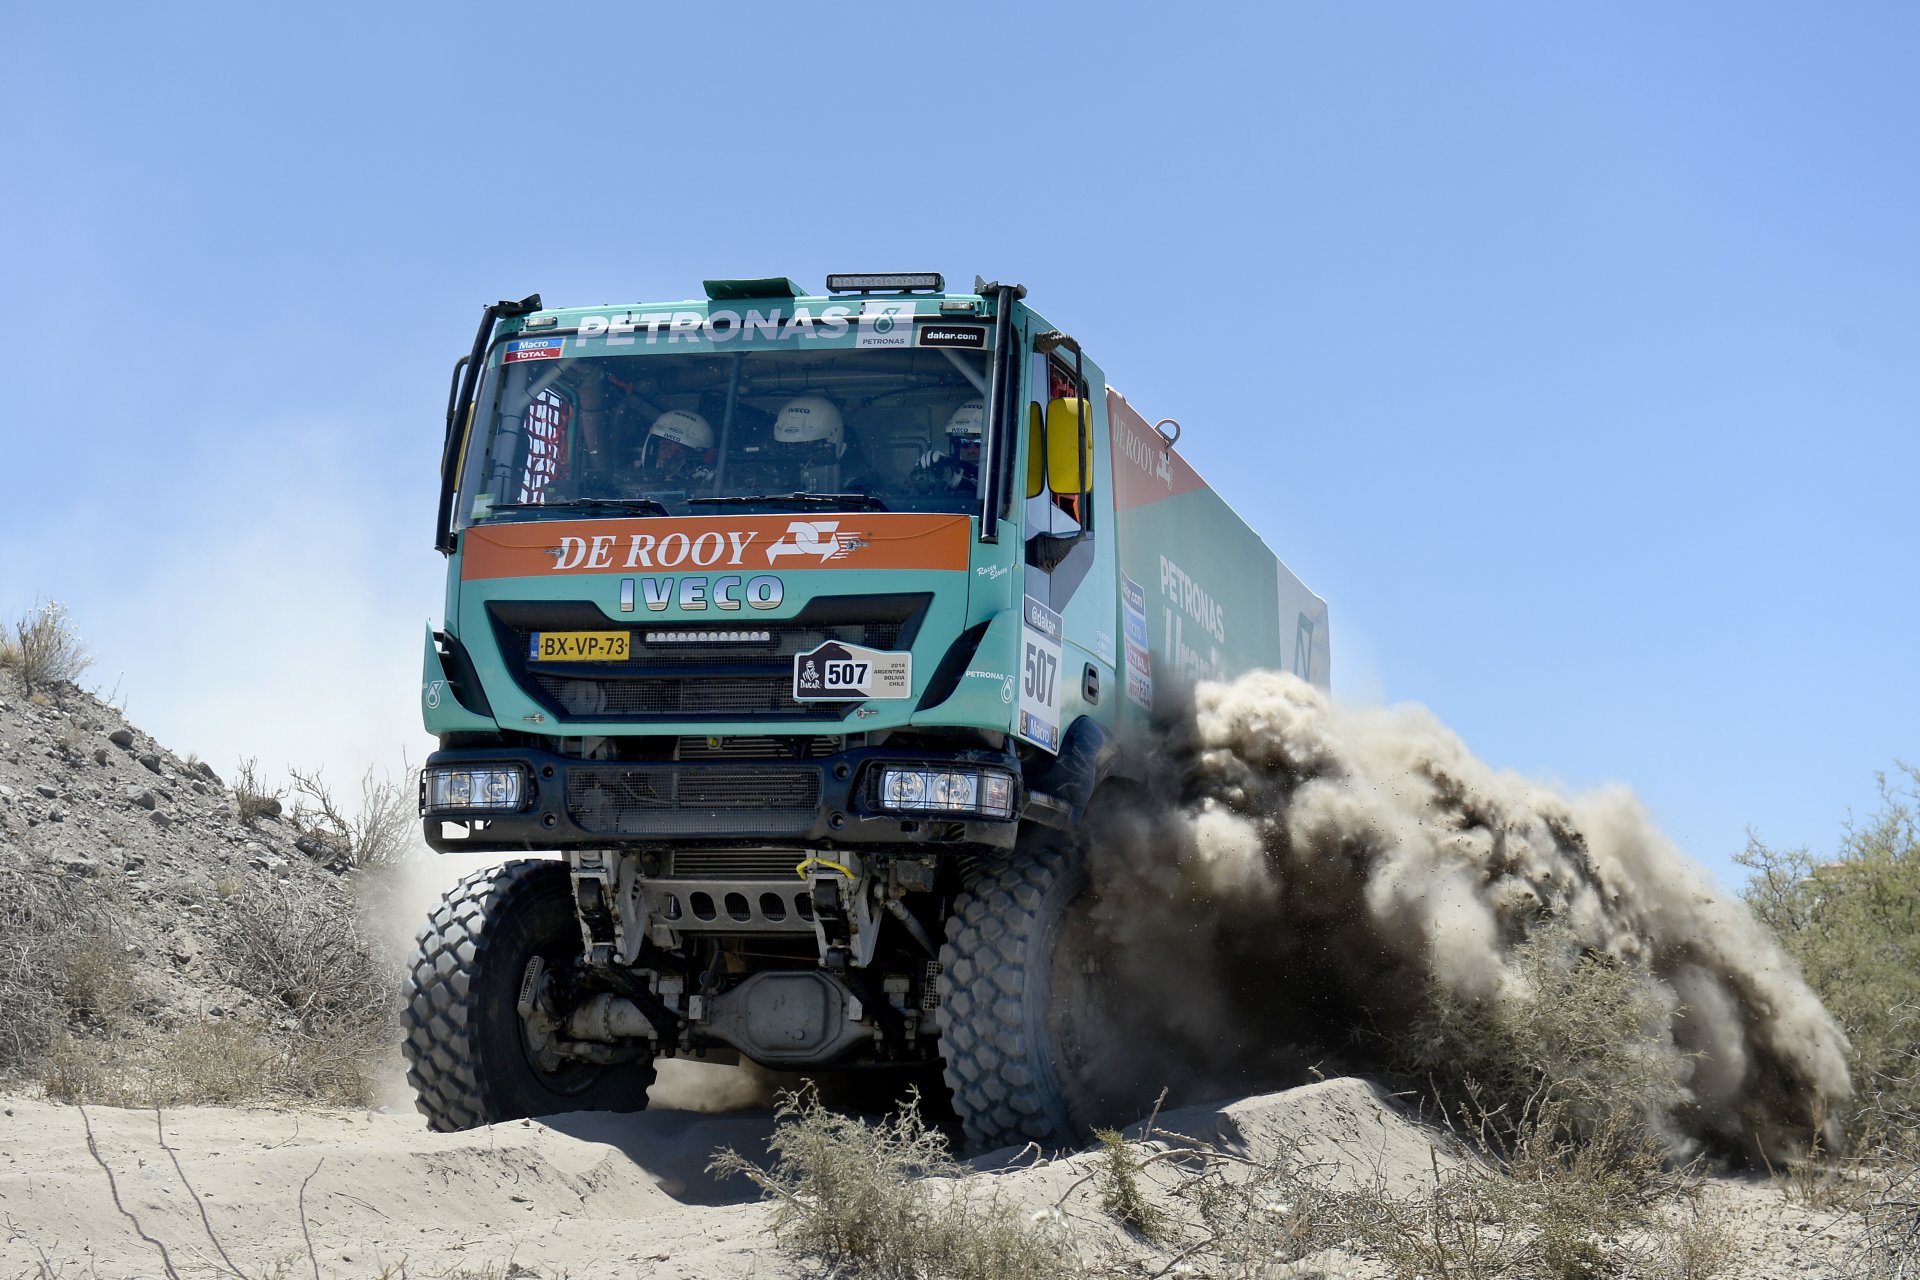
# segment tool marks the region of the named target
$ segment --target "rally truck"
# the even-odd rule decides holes
[[[641,1109],[660,1058],[687,1056],[807,1073],[937,1067],[974,1146],[1070,1138],[1093,1118],[1078,1083],[1093,1073],[1096,955],[1066,955],[1091,899],[1082,833],[1088,811],[1139,787],[1153,716],[1195,680],[1273,667],[1324,685],[1330,668],[1326,609],[1176,452],[1177,423],[1148,424],[1075,339],[1028,307],[1022,286],[983,282],[957,293],[933,274],[834,275],[817,296],[784,278],[705,281],[704,299],[647,305],[546,308],[538,296],[490,305],[450,388],[435,540],[449,564],[442,626],[425,634],[422,712],[439,745],[420,772],[420,804],[427,842],[445,852],[538,852],[468,876],[432,912],[410,969],[405,1048],[420,1108],[440,1131],[559,1111]]]

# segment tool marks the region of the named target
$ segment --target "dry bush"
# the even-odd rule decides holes
[[[361,802],[357,812],[348,815],[324,781],[321,771],[289,770],[295,799],[292,817],[303,834],[302,850],[324,864],[358,868],[390,867],[405,861],[413,851],[411,838],[418,810],[417,799],[401,784],[370,766],[361,779]]]
[[[27,694],[57,690],[76,681],[93,662],[70,621],[66,607],[54,600],[43,600],[20,618],[4,650],[5,666],[13,671]]]
[[[8,869],[0,870],[0,1075],[34,1074],[48,1050],[72,1028],[111,1032],[125,1022],[135,999],[133,970],[110,905],[90,890]]]
[[[1866,1151],[1859,1177],[1858,1213],[1861,1229],[1853,1261],[1862,1275],[1873,1280],[1920,1280],[1920,1101],[1920,1046],[1885,1068],[1869,1101],[1870,1116],[1861,1127],[1873,1135],[1873,1145]],[[1893,1011],[1892,1025],[1920,1030],[1920,1008],[1907,1004]]]
[[[218,939],[228,964],[226,977],[236,985],[284,1008],[302,1031],[314,1034],[384,1028],[396,1009],[397,974],[359,918],[353,900],[327,886],[252,877],[226,900]]]
[[[775,1163],[766,1170],[729,1149],[716,1155],[711,1170],[748,1177],[776,1202],[772,1230],[783,1245],[851,1275],[889,1280],[937,1276],[958,1280],[1043,1280],[1061,1270],[1060,1248],[1041,1223],[1022,1216],[993,1191],[962,1182],[945,1137],[922,1122],[916,1096],[894,1116],[875,1125],[827,1110],[811,1087],[782,1096],[777,1111],[781,1122],[768,1144]]]
[[[283,810],[284,789],[270,786],[260,774],[255,756],[238,760],[232,791],[238,807],[238,819],[243,825],[252,826],[262,817],[279,817]]]
[[[293,1098],[337,1105],[364,1106],[376,1100],[378,1084],[364,1048],[288,1032],[248,1018],[202,1018],[161,1032],[104,1046],[98,1041],[62,1036],[49,1048],[42,1065],[41,1084],[52,1101],[131,1107],[239,1104],[277,1098]]]
[[[1658,983],[1643,968],[1579,951],[1564,927],[1548,920],[1514,950],[1519,987],[1493,999],[1472,999],[1433,983],[1424,1012],[1394,1044],[1403,1064],[1427,1080],[1444,1117],[1465,1121],[1477,1145],[1497,1159],[1528,1158],[1556,1143],[1589,1151],[1633,1177],[1658,1171],[1659,1135],[1669,1131],[1666,1118],[1685,1101],[1686,1060],[1667,1033],[1673,1005]]]

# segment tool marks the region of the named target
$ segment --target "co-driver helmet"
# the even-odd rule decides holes
[[[778,411],[773,430],[774,443],[781,446],[831,447],[833,455],[837,460],[845,451],[845,432],[841,412],[830,400],[818,395],[803,395],[791,399]]]
[[[675,471],[688,466],[711,465],[714,453],[714,433],[708,421],[695,411],[667,410],[656,418],[642,447],[640,462],[641,468],[659,471]]]

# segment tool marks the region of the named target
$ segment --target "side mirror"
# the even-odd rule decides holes
[[[1089,487],[1086,482],[1091,469],[1093,450],[1091,414],[1087,414],[1084,438],[1082,432],[1083,402],[1077,398],[1051,400],[1046,409],[1045,432],[1047,463],[1046,479],[1052,494],[1079,496]]]

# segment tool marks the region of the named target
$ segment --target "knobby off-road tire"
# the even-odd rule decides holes
[[[935,1016],[941,1037],[945,1077],[970,1146],[983,1150],[1035,1141],[1045,1144],[1076,1140],[1087,1125],[1075,1103],[1074,985],[1073,958],[1056,955],[1068,913],[1089,894],[1085,859],[1068,836],[1044,831],[1022,838],[1012,855],[976,864],[956,900],[941,953],[944,990]]]
[[[540,955],[551,969],[574,961],[583,951],[567,865],[556,861],[518,860],[471,874],[446,893],[417,939],[403,1024],[409,1080],[431,1129],[448,1133],[514,1118],[587,1110],[632,1111],[643,1109],[656,1071],[651,1061],[608,1065],[573,1062],[548,1072],[529,1053],[517,1004],[520,985],[530,959]]]

